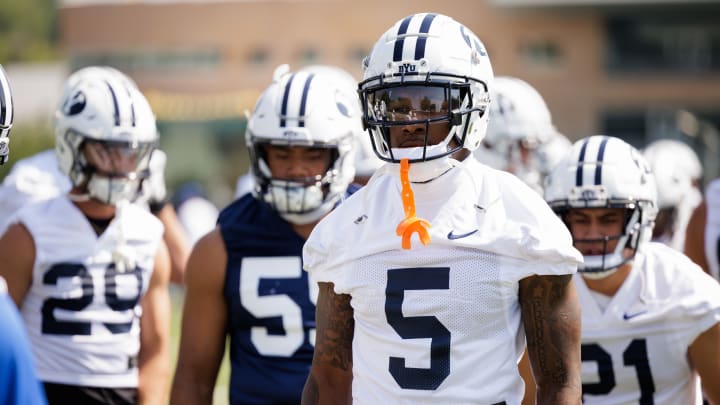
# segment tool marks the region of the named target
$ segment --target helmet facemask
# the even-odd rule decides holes
[[[341,175],[343,166],[352,165],[352,156],[347,153],[353,140],[350,134],[337,144],[317,145],[303,145],[294,143],[285,146],[290,147],[301,147],[326,150],[330,151],[329,162],[322,174],[302,177],[282,177],[273,175],[268,162],[266,147],[275,143],[265,140],[255,140],[250,150],[253,173],[256,179],[255,194],[268,204],[289,222],[302,225],[316,221],[331,209],[345,190],[338,189],[337,184],[347,186]]]
[[[146,142],[111,140],[98,140],[87,137],[69,129],[64,137],[67,144],[76,146],[71,148],[73,155],[73,163],[70,169],[70,177],[73,184],[78,187],[85,190],[87,196],[103,203],[115,205],[123,200],[134,201],[139,195],[142,183],[149,175],[149,163],[152,152],[155,148],[155,142]]]
[[[158,140],[155,116],[147,100],[132,80],[122,73],[112,68],[90,66],[73,73],[67,80],[55,116],[55,149],[61,171],[68,175],[74,188],[70,195],[73,200],[82,201],[91,198],[104,204],[117,205],[121,200],[134,201],[138,196],[143,180],[149,176],[149,161]]]
[[[6,163],[9,157],[9,136],[12,126],[14,118],[14,106],[10,86],[6,74],[1,65],[0,66],[0,165]]]
[[[567,218],[568,214],[574,209],[582,209],[582,205],[577,202],[565,205],[562,209],[555,205],[554,210],[563,220],[573,236],[573,243],[579,250],[583,250],[581,246],[589,244],[602,244],[602,254],[592,255],[584,255],[584,262],[577,268],[586,278],[597,279],[603,278],[613,273],[621,266],[632,261],[637,253],[641,240],[648,239],[648,234],[652,231],[641,226],[640,221],[643,215],[642,205],[629,201],[615,201],[603,203],[586,201],[586,207],[591,208],[621,208],[623,213],[623,223],[619,234],[607,235],[599,238],[587,239],[577,238],[570,222]],[[609,250],[609,244],[616,242],[614,249]]]
[[[583,249],[592,253],[584,256],[584,262],[578,269],[585,277],[598,279],[608,276],[633,259],[651,237],[657,211],[655,181],[646,161],[633,147],[618,138],[603,136],[593,136],[577,141],[545,180],[545,199],[550,206],[565,222],[572,233],[576,247],[581,248],[583,243],[603,243],[602,254],[596,254],[598,249]],[[577,238],[568,219],[573,210],[598,209],[623,209],[622,226],[617,235],[604,235],[601,239],[585,240]],[[609,244],[614,241],[618,242],[612,251],[608,251]],[[602,217],[594,219],[600,221],[599,227],[603,224]]]
[[[363,131],[359,104],[354,83],[339,77],[338,72],[332,69],[309,69],[291,73],[281,67],[276,72],[273,83],[262,93],[249,120],[245,136],[250,158],[251,169],[256,185],[254,191],[255,197],[269,204],[284,219],[292,224],[303,225],[317,221],[330,211],[345,194],[355,174],[353,148],[356,136]],[[288,174],[271,172],[267,152],[268,147],[275,147],[321,149],[330,151],[328,165],[321,169],[313,164],[313,176],[304,178],[283,178]],[[298,167],[293,167],[292,174],[308,175]]]
[[[410,163],[421,162],[441,158],[452,154],[463,148],[470,125],[474,120],[471,115],[482,117],[486,109],[486,103],[473,103],[479,95],[473,94],[473,84],[487,90],[486,84],[473,78],[441,73],[400,73],[387,77],[381,75],[369,78],[360,84],[364,122],[370,133],[374,150],[378,157],[385,161],[397,163],[403,158],[409,158]],[[420,146],[392,146],[391,131],[413,125],[424,126],[423,136],[410,137],[411,144]],[[447,135],[438,142],[431,139],[431,133],[441,130],[435,126],[441,126]]]

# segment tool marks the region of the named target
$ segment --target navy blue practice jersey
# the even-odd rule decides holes
[[[299,403],[302,390],[311,366],[315,336],[315,304],[317,297],[317,285],[310,282],[307,273],[302,270],[302,249],[304,241],[271,207],[247,194],[222,211],[218,220],[228,255],[224,293],[228,307],[231,369],[230,400],[233,404]]]

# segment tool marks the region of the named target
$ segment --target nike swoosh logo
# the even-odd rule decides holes
[[[474,234],[479,230],[477,229],[474,230],[463,234],[454,234],[452,230],[448,233],[447,238],[450,240],[454,240],[464,238],[470,236]]]
[[[647,310],[645,310],[637,312],[633,313],[627,313],[627,312],[623,314],[623,318],[624,320],[628,320],[644,314],[648,312]]]

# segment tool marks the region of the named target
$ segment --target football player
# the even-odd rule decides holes
[[[304,267],[319,286],[314,362],[303,393],[303,403],[435,404],[440,403],[518,404],[523,396],[523,383],[516,366],[526,342],[537,381],[539,403],[578,404],[580,399],[580,308],[571,278],[582,258],[572,246],[569,233],[536,192],[508,173],[479,164],[471,152],[479,146],[486,132],[493,77],[491,65],[484,44],[466,27],[444,14],[420,13],[401,19],[380,37],[364,64],[364,79],[359,85],[365,120],[375,152],[386,164],[377,170],[366,186],[329,214],[313,231],[303,250]]]
[[[537,90],[522,79],[508,76],[500,76],[495,78],[492,94],[493,101],[490,107],[490,115],[487,134],[481,145],[475,152],[477,159],[481,162],[497,169],[509,171],[541,194],[545,177],[571,146],[570,141],[555,129],[550,112],[544,100]]]
[[[584,261],[574,279],[582,306],[582,387],[584,404],[652,403],[665,404],[702,404],[702,397],[698,382],[698,375],[710,403],[720,403],[720,312],[720,286],[683,254],[663,244],[650,241],[654,219],[658,211],[655,180],[647,162],[639,152],[620,139],[606,136],[592,136],[578,141],[547,179],[545,199],[566,224],[573,237],[575,246],[584,255]]]
[[[43,382],[49,403],[161,403],[166,399],[169,380],[169,298],[167,285],[170,271],[168,253],[162,238],[163,224],[146,210],[128,202],[136,198],[142,182],[148,175],[150,157],[157,142],[155,119],[147,100],[126,76],[116,71],[98,69],[79,80],[67,83],[55,115],[56,153],[61,169],[70,179],[72,186],[69,192],[22,208],[17,214],[17,219],[0,239],[1,275],[6,278],[10,295],[19,307],[29,335],[39,377]]]
[[[658,212],[653,230],[652,240],[664,243],[679,251],[683,251],[684,247],[687,224],[694,209],[698,206],[702,199],[702,194],[699,187],[703,172],[702,165],[696,153],[686,144],[678,140],[662,139],[651,143],[642,151],[652,170],[657,184],[657,192]]]
[[[334,80],[327,72],[302,70],[292,73],[281,67],[276,70],[272,84],[262,93],[248,122],[246,136],[255,188],[221,211],[216,229],[198,241],[192,251],[187,268],[187,290],[183,315],[180,349],[171,398],[173,404],[192,404],[211,403],[217,374],[229,334],[231,372],[229,396],[231,403],[298,403],[310,368],[315,340],[315,307],[317,288],[302,270],[302,246],[315,225],[355,187],[350,187],[354,174],[353,146],[355,134],[362,129],[360,108],[355,88]]]
[[[34,368],[31,350],[28,344],[28,338],[19,313],[15,305],[7,293],[7,286],[4,278],[0,275],[0,323],[2,327],[2,340],[0,340],[0,388],[0,403],[8,405],[45,404],[46,400],[42,387],[37,378]],[[8,138],[12,126],[14,111],[9,81],[1,64],[0,67],[0,164],[4,164],[9,159]]]
[[[9,136],[12,126],[14,118],[14,106],[9,81],[5,72],[0,64],[0,165],[6,163],[9,157]]]
[[[684,248],[684,252],[689,258],[702,267],[702,269],[720,282],[720,177],[710,182],[706,188],[704,199],[694,210],[688,223],[686,231],[686,238]]]
[[[61,170],[55,150],[49,149],[16,162],[0,186],[0,235],[4,232],[13,220],[16,212],[27,204],[48,199],[68,192],[73,185],[66,174]],[[167,157],[163,151],[155,149],[151,157],[148,178],[142,182],[142,190],[135,202],[147,207],[163,222],[164,228],[163,237],[170,253],[171,265],[171,281],[178,284],[183,282],[185,264],[189,255],[189,244],[172,205],[166,202],[166,192],[164,173]],[[124,74],[112,68],[103,66],[92,66],[76,71],[65,81],[67,86],[101,72],[125,76]],[[135,86],[134,82],[127,78],[129,84]]]

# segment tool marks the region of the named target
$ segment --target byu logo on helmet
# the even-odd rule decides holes
[[[416,71],[416,67],[414,64],[408,63],[404,63],[398,66],[398,72],[401,73],[409,73],[414,72]]]
[[[85,94],[81,91],[77,91],[72,97],[68,99],[63,107],[64,114],[69,116],[76,115],[82,112],[86,105],[86,98]]]

